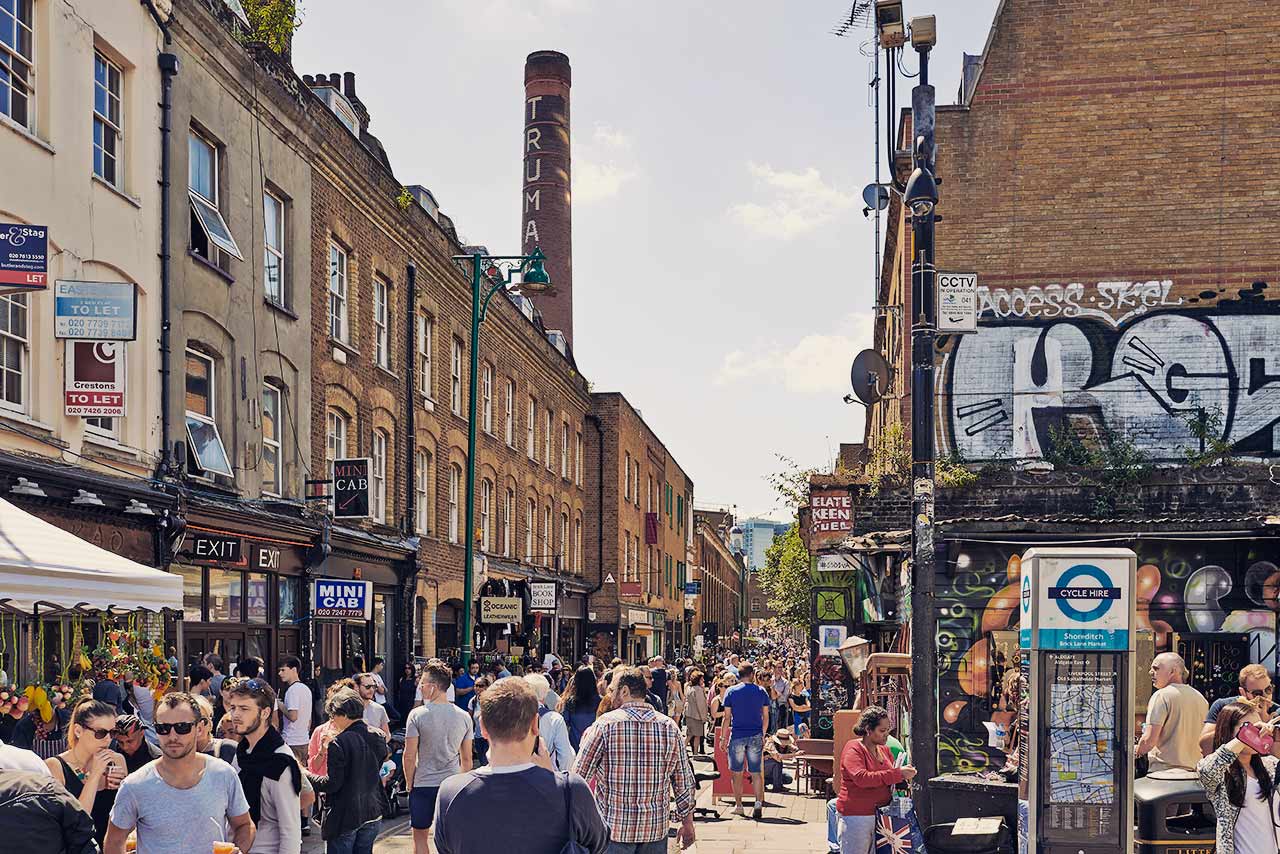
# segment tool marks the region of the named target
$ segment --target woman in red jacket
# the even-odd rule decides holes
[[[852,739],[844,747],[840,762],[840,783],[836,806],[840,819],[840,854],[867,854],[874,849],[876,809],[890,803],[892,786],[915,778],[916,769],[911,766],[896,767],[886,745],[890,734],[889,713],[883,708],[872,706],[863,711],[853,733],[861,737]]]

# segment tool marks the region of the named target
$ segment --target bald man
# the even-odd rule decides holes
[[[1201,727],[1209,708],[1207,700],[1196,690],[1185,683],[1188,671],[1182,658],[1174,653],[1161,653],[1154,658],[1149,672],[1155,689],[1148,706],[1144,731],[1136,747],[1136,756],[1149,755],[1149,769],[1151,773],[1172,768],[1179,768],[1194,771],[1201,757],[1199,738]]]

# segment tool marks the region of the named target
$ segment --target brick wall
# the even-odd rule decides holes
[[[937,377],[939,448],[971,459],[1043,457],[1050,442],[1050,424],[1064,424],[1091,441],[1115,430],[1152,458],[1178,461],[1195,442],[1185,420],[1199,411],[1220,417],[1212,432],[1245,454],[1276,455],[1274,381],[1280,359],[1279,236],[1265,183],[1280,155],[1257,129],[1280,105],[1280,79],[1256,37],[1280,27],[1280,6],[1242,1],[1169,3],[1079,1],[1003,4],[970,106],[939,108],[937,120],[938,172],[942,179],[936,262],[941,270],[979,272],[981,332],[940,339]],[[881,337],[897,366],[902,396],[872,414],[872,430],[909,412],[909,332],[901,325]],[[903,305],[903,269],[909,269],[909,223],[891,217],[885,295]]]

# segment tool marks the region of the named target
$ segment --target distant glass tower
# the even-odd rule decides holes
[[[776,536],[783,534],[791,527],[791,523],[779,522],[761,518],[742,519],[737,523],[743,532],[743,548],[748,570],[753,572],[764,566],[766,552]]]

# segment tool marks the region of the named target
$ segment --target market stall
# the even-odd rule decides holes
[[[181,682],[155,638],[163,637],[159,615],[166,611],[182,613],[182,578],[108,552],[0,498],[0,670],[5,671],[0,690],[0,716],[15,709],[37,713],[40,723],[51,724],[55,712],[72,704],[91,684],[93,676],[113,678],[128,669],[146,686],[159,693]],[[182,620],[176,620],[180,646]]]

